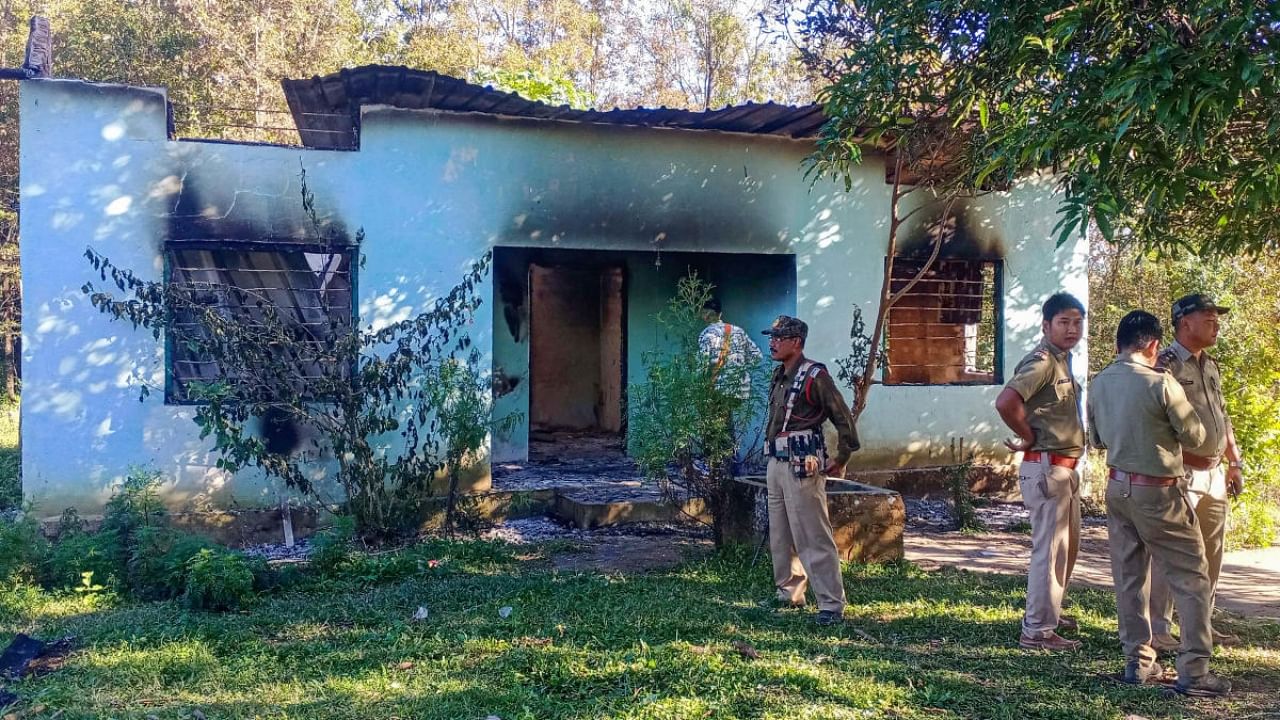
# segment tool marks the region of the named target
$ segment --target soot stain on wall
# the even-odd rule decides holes
[[[974,209],[967,200],[957,200],[952,209],[951,218],[938,225],[941,209],[931,214],[922,211],[920,219],[910,225],[900,242],[898,256],[927,258],[931,252],[934,240],[940,232],[942,236],[942,245],[939,252],[939,258],[967,259],[1002,259],[1006,252],[1000,233],[993,227],[984,225],[981,214]]]

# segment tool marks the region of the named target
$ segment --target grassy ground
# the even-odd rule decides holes
[[[20,456],[18,450],[18,405],[0,405],[0,511],[21,505],[21,485],[19,476],[20,464]]]
[[[751,568],[748,553],[690,562],[675,571],[635,576],[564,575],[549,571],[546,556],[500,545],[440,546],[441,568],[424,568],[424,577],[371,585],[351,578],[313,582],[257,601],[248,611],[232,614],[188,613],[175,603],[117,604],[108,597],[0,595],[0,642],[21,630],[47,639],[75,634],[81,647],[60,671],[11,686],[23,698],[18,717],[101,718],[224,718],[784,718],[1121,718],[1130,713],[1149,718],[1275,718],[1280,688],[1280,626],[1255,622],[1230,625],[1247,643],[1215,658],[1215,668],[1234,679],[1241,690],[1229,702],[1191,701],[1112,683],[1098,676],[1120,667],[1111,595],[1086,589],[1073,592],[1087,650],[1066,656],[1020,651],[1014,644],[1024,585],[1020,579],[950,571],[926,572],[909,565],[846,568],[850,622],[837,630],[816,628],[801,611],[769,612],[755,603],[769,594],[768,571],[762,564]],[[424,621],[412,619],[419,606],[429,609]]]

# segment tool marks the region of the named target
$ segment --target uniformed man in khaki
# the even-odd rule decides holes
[[[1242,491],[1241,457],[1226,410],[1218,361],[1206,351],[1216,343],[1220,327],[1219,316],[1230,311],[1203,294],[1192,294],[1179,299],[1172,305],[1171,320],[1176,340],[1159,355],[1158,366],[1168,371],[1180,384],[1206,430],[1206,440],[1197,446],[1184,448],[1183,457],[1188,492],[1204,541],[1210,581],[1215,593],[1221,570],[1231,496]],[[1153,567],[1150,604],[1154,648],[1161,651],[1176,651],[1180,645],[1171,633],[1173,602],[1166,579],[1158,566]],[[1215,646],[1239,642],[1234,636],[1213,629]]]
[[[1188,695],[1214,698],[1230,692],[1230,682],[1209,672],[1212,644],[1210,626],[1211,590],[1202,538],[1182,485],[1184,448],[1201,446],[1206,436],[1204,427],[1175,377],[1154,367],[1163,333],[1159,320],[1145,311],[1133,311],[1120,320],[1117,331],[1117,358],[1092,380],[1088,406],[1089,434],[1093,446],[1107,451],[1109,478],[1106,492],[1109,546],[1116,594],[1120,637],[1127,662],[1121,679],[1134,685],[1162,680],[1165,672],[1156,661],[1148,612],[1147,582],[1153,557],[1163,567],[1183,625],[1182,647],[1177,657],[1176,691]]]
[[[1002,419],[1019,438],[1006,444],[1011,450],[1024,452],[1019,469],[1020,488],[1032,527],[1032,550],[1028,572],[1027,600],[1018,644],[1029,649],[1076,650],[1081,642],[1060,637],[1058,629],[1075,629],[1075,619],[1062,615],[1062,601],[1078,554],[1081,519],[1078,462],[1084,451],[1085,440],[1080,403],[1080,388],[1072,372],[1071,352],[1083,335],[1084,307],[1078,299],[1067,293],[1056,293],[1042,305],[1042,341],[1023,359],[994,403]]]
[[[824,626],[842,623],[846,600],[838,554],[829,518],[825,488],[827,475],[841,476],[851,453],[860,447],[850,411],[825,366],[806,359],[803,352],[808,330],[806,322],[783,314],[767,330],[771,358],[781,363],[774,371],[770,384],[766,437],[769,540],[778,603],[790,606],[804,606],[806,587],[811,584],[819,607],[814,621]],[[829,419],[837,430],[838,445],[834,452],[825,452],[822,424]]]

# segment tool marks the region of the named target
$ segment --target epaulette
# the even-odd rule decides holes
[[[1171,347],[1160,352],[1157,357],[1155,369],[1162,372],[1171,372],[1170,366],[1177,360],[1177,352]]]
[[[1038,349],[1031,353],[1032,357],[1038,360],[1044,360],[1049,358],[1047,351],[1043,349]]]

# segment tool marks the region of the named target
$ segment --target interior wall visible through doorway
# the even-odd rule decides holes
[[[530,424],[533,431],[574,431],[619,432],[622,428],[622,363],[623,341],[622,308],[623,272],[621,265],[605,266],[587,263],[567,265],[531,264],[529,271],[530,303]]]
[[[493,434],[492,453],[493,462],[520,462],[528,458],[528,438],[532,422],[544,412],[540,401],[548,396],[533,391],[535,372],[532,367],[534,319],[530,279],[532,266],[594,268],[620,268],[621,294],[608,294],[620,307],[600,309],[617,313],[623,332],[617,338],[621,345],[619,356],[621,385],[616,396],[623,430],[627,422],[626,388],[645,379],[645,355],[675,347],[674,340],[654,318],[675,294],[677,281],[691,271],[716,286],[716,293],[722,301],[725,320],[748,329],[754,342],[765,350],[760,333],[779,313],[794,314],[796,309],[796,263],[793,255],[666,252],[620,251],[578,250],[498,246],[494,249],[493,366],[495,397],[494,413],[501,429]],[[555,334],[546,340],[557,346]],[[586,373],[600,378],[593,367]],[[608,401],[598,406],[607,409]]]

